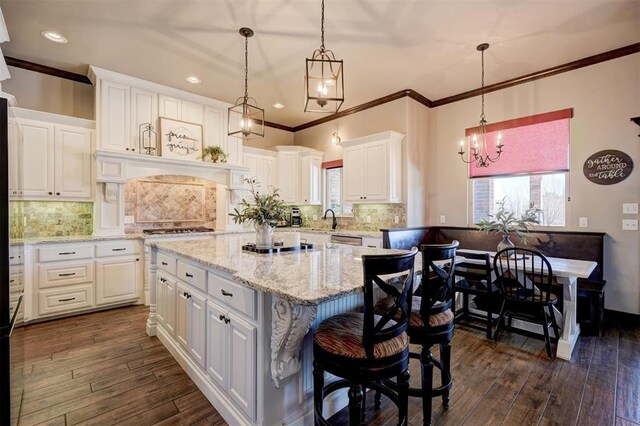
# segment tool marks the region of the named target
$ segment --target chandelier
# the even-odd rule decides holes
[[[324,38],[324,0],[322,0],[321,13],[321,43],[320,48],[314,51],[311,59],[306,58],[305,87],[305,112],[311,112],[334,113],[338,112],[344,101],[343,61],[335,59],[334,53],[330,50],[325,49]]]
[[[481,112],[478,130],[479,134],[474,134],[470,140],[468,135],[466,142],[464,139],[460,141],[460,150],[458,153],[461,157],[462,161],[468,164],[475,162],[476,167],[487,167],[492,163],[499,159],[504,146],[502,142],[502,134],[499,132],[497,136],[495,157],[490,155],[487,146],[487,133],[486,126],[487,122],[485,118],[484,107],[484,96],[485,92],[484,83],[484,53],[489,47],[489,43],[483,43],[477,46],[477,50],[481,52]],[[473,158],[469,160],[465,160],[465,145],[469,146]]]
[[[234,106],[228,108],[228,135],[248,139],[260,137],[264,137],[264,110],[258,107],[255,99],[248,96],[248,38],[254,35],[253,29],[243,27],[238,31],[245,39],[245,89],[244,96],[237,99]]]

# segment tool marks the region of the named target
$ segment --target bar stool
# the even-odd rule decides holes
[[[423,420],[424,425],[431,425],[432,398],[442,396],[444,409],[448,409],[449,395],[452,384],[450,368],[451,362],[451,343],[454,327],[454,315],[451,309],[453,301],[453,277],[455,265],[455,257],[459,242],[454,240],[451,244],[427,244],[420,247],[423,262],[422,273],[421,296],[414,296],[412,300],[412,310],[407,331],[411,344],[422,345],[421,353],[410,352],[410,358],[419,359],[421,364],[421,388],[409,388],[409,396],[422,398]],[[391,301],[387,298],[383,298],[376,305],[376,313],[386,313]],[[439,368],[441,375],[441,387],[433,388],[433,367]],[[434,359],[431,349],[433,345],[439,345],[440,353],[440,360]],[[375,399],[377,409],[380,405],[380,395],[377,391]],[[394,387],[393,383],[386,382],[387,386]]]
[[[326,396],[339,389],[349,387],[349,424],[359,425],[364,413],[364,394],[366,387],[386,395],[397,405],[399,413],[398,425],[406,425],[408,416],[409,364],[409,339],[406,333],[412,300],[415,257],[418,251],[415,247],[410,252],[390,255],[362,255],[364,278],[364,313],[345,313],[325,319],[315,331],[313,343],[314,363],[314,416],[316,424],[329,425],[328,421],[323,418],[323,401]],[[374,284],[390,297],[393,305],[385,315],[374,315]],[[324,386],[324,371],[342,378]],[[397,393],[381,381],[390,378],[397,378]]]

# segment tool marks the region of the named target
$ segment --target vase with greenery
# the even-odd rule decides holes
[[[501,234],[503,238],[497,247],[498,251],[510,247],[514,246],[509,237],[514,232],[526,246],[527,242],[526,235],[531,226],[539,223],[536,214],[539,210],[533,207],[533,203],[522,215],[518,216],[512,211],[508,211],[505,206],[506,198],[496,203],[499,207],[495,215],[489,215],[490,220],[486,219],[481,220],[477,225],[482,232],[487,233],[492,233]]]
[[[240,210],[234,207],[234,212],[230,214],[236,224],[242,224],[246,222],[253,223],[256,230],[256,247],[263,248],[269,248],[273,246],[273,229],[279,221],[285,220],[287,209],[276,188],[272,188],[264,192],[260,192],[260,185],[253,179],[244,179],[250,185],[250,195],[249,200],[243,198],[239,204]]]
[[[214,163],[222,162],[223,164],[227,159],[227,155],[224,151],[220,146],[215,145],[213,146],[208,146],[204,147],[202,151],[202,155],[200,158],[204,160],[208,158]]]

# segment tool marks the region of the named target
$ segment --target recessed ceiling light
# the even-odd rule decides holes
[[[192,84],[198,84],[202,82],[202,80],[196,76],[195,76],[192,75],[185,78],[186,81]]]
[[[278,102],[273,104],[273,107],[277,109],[282,109],[284,108],[284,104]]]
[[[67,38],[62,35],[61,34],[54,31],[42,31],[41,34],[43,37],[49,40],[57,43],[64,44],[68,42]]]

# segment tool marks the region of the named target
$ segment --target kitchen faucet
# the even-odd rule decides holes
[[[327,214],[329,211],[333,215],[332,228],[333,229],[335,230],[337,226],[337,222],[336,218],[335,213],[332,209],[327,209],[324,213],[323,219],[327,219]]]

